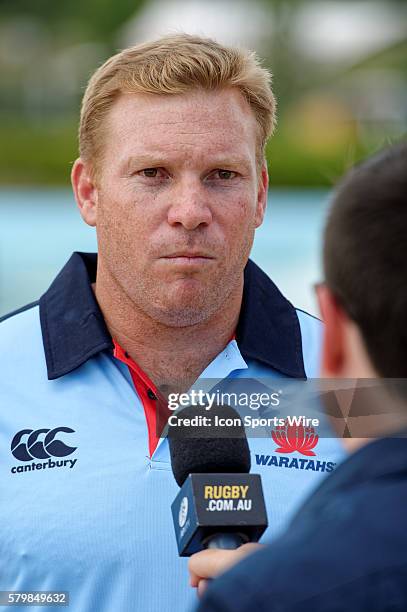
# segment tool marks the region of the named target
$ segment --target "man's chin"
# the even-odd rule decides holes
[[[182,307],[179,306],[175,307],[162,309],[156,316],[157,320],[166,325],[172,327],[179,327],[179,328],[192,326],[201,323],[209,318],[211,313],[208,313],[207,308],[198,308],[195,306],[186,306]]]
[[[209,303],[207,299],[203,298],[202,295],[196,294],[193,300],[189,296],[188,300],[179,298],[182,296],[176,296],[178,299],[171,300],[167,299],[164,304],[155,307],[153,312],[151,312],[152,317],[163,324],[172,327],[177,327],[181,328],[196,325],[209,319],[216,310],[216,306]]]

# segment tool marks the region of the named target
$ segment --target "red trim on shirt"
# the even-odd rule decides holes
[[[170,412],[166,401],[161,395],[154,384],[147,375],[113,338],[114,348],[113,355],[128,366],[135,388],[143,405],[148,431],[149,456],[152,457],[160,439],[159,435],[166,423]]]
[[[169,410],[167,401],[164,399],[148,376],[137,364],[123,348],[113,338],[114,348],[113,355],[128,366],[135,388],[143,405],[148,431],[149,454],[151,458],[157,447],[160,438],[160,434],[165,426],[171,411]],[[235,331],[228,343],[236,338]],[[155,397],[150,397],[153,393]]]

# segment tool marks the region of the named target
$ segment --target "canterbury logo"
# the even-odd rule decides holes
[[[311,450],[318,444],[318,436],[315,432],[313,427],[305,427],[302,425],[290,425],[287,423],[282,426],[277,426],[271,435],[274,441],[278,446],[275,452],[288,454],[297,451],[302,454],[308,456],[315,456],[315,453]]]
[[[31,461],[34,459],[47,459],[51,457],[64,457],[73,453],[77,447],[70,447],[60,440],[55,438],[59,432],[70,433],[74,433],[74,430],[68,427],[58,427],[53,429],[40,429],[36,430],[28,429],[24,429],[16,433],[11,444],[11,450],[14,457],[21,461]]]

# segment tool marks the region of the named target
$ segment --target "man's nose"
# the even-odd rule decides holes
[[[188,230],[193,230],[201,226],[206,226],[210,224],[212,220],[212,212],[208,200],[208,196],[205,192],[204,186],[198,181],[189,180],[180,183],[171,195],[172,197],[168,212],[168,223],[171,225],[181,225]]]

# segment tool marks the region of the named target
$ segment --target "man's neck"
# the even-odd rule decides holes
[[[93,288],[107,326],[111,335],[149,377],[165,396],[172,392],[186,391],[190,387],[209,364],[226,346],[234,334],[238,321],[241,306],[243,290],[243,277],[238,287],[228,298],[227,303],[208,319],[194,325],[183,327],[169,326],[154,320],[136,306],[116,283],[112,286],[112,281],[98,271],[97,281]]]

